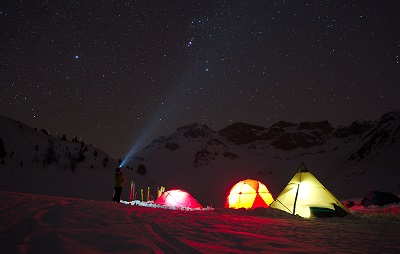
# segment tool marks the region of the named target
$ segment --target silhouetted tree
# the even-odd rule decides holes
[[[141,164],[138,166],[137,173],[143,176],[146,176],[147,172],[147,171],[146,167],[142,164]]]
[[[52,140],[49,139],[48,144],[49,142],[49,145],[46,151],[44,161],[45,163],[50,164],[53,162],[55,162],[57,159],[56,152],[54,148],[54,144]]]
[[[66,141],[67,139],[65,134],[64,134],[61,139],[62,141]]]
[[[106,167],[107,167],[108,163],[108,157],[105,157],[103,160],[103,166]]]
[[[38,144],[36,144],[35,149],[35,151],[38,151]]]
[[[70,162],[70,168],[73,173],[74,171],[74,170],[76,167],[77,162],[75,157],[73,157],[75,156],[71,157]]]
[[[2,138],[0,138],[0,158],[4,158],[7,154],[7,153],[4,146]]]
[[[49,134],[46,129],[41,129],[41,130],[44,134],[49,135]]]
[[[77,162],[82,162],[86,157],[83,153],[79,153],[78,157],[76,159]]]
[[[94,152],[94,156],[97,157],[98,153],[96,149]]]

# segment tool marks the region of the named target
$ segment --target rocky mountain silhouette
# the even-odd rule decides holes
[[[156,138],[148,145],[127,160],[125,171],[127,180],[135,182],[138,189],[150,187],[153,191],[162,185],[168,188],[178,188],[187,190],[205,205],[211,204],[222,205],[228,190],[235,182],[248,178],[258,179],[266,184],[273,194],[277,195],[290,179],[301,162],[305,162],[319,180],[340,197],[361,196],[371,190],[376,190],[397,192],[400,176],[400,111],[393,111],[385,114],[377,121],[355,121],[349,126],[333,127],[328,121],[291,123],[283,120],[268,127],[259,126],[246,123],[235,123],[216,131],[205,125],[197,123],[189,124],[178,128],[169,135]],[[0,116],[0,189],[5,190],[42,193],[47,187],[42,185],[40,180],[42,176],[50,177],[59,183],[52,191],[56,195],[64,195],[64,188],[76,188],[77,196],[96,199],[109,199],[113,173],[120,161],[109,157],[106,153],[77,138],[54,137],[44,129],[38,130],[18,121]],[[142,176],[136,172],[140,165],[145,166],[147,174]],[[97,182],[94,187],[90,182]],[[35,180],[32,185],[31,178]]]

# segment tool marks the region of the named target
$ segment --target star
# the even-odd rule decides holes
[[[400,31],[400,17],[397,12],[399,5],[395,0],[389,1],[377,9],[373,3],[357,1],[345,5],[332,1],[289,1],[201,1],[193,5],[165,1],[161,4],[143,4],[133,1],[129,5],[113,5],[106,1],[93,1],[87,6],[71,5],[67,0],[54,5],[46,12],[38,2],[28,6],[21,5],[20,1],[13,1],[0,11],[3,38],[0,42],[0,113],[22,122],[71,136],[82,136],[114,157],[123,157],[130,149],[134,140],[146,133],[150,142],[155,138],[172,133],[176,128],[205,119],[218,130],[234,122],[245,122],[266,127],[281,120],[292,122],[326,120],[335,126],[361,119],[375,119],[389,110],[399,109],[398,92],[398,70],[400,62],[400,40],[393,31]],[[160,107],[172,112],[167,115],[159,113]],[[148,130],[149,123],[155,122],[155,127]],[[43,11],[30,12],[25,8],[31,8]],[[111,136],[107,126],[114,129]],[[69,105],[63,107],[47,105]]]

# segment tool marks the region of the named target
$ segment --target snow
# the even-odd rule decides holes
[[[356,197],[361,197],[372,190],[391,192],[399,195],[400,166],[398,162],[400,158],[400,144],[399,140],[400,114],[393,121],[362,135],[351,135],[345,139],[330,137],[324,145],[307,148],[300,148],[288,151],[274,148],[269,140],[259,140],[252,144],[234,145],[213,131],[210,137],[186,137],[185,131],[190,127],[183,127],[166,137],[161,137],[131,158],[122,170],[128,185],[133,180],[136,185],[136,191],[151,189],[153,196],[159,186],[165,186],[166,190],[183,189],[192,195],[202,206],[223,207],[227,196],[233,185],[245,179],[254,179],[264,183],[275,198],[280,193],[295,174],[302,161],[314,176],[332,193],[341,200]],[[0,191],[22,192],[97,200],[109,200],[112,194],[114,169],[120,164],[98,148],[84,144],[86,158],[81,162],[75,162],[76,168],[71,168],[72,163],[82,148],[82,144],[50,136],[17,121],[0,116],[0,138],[2,138],[7,155],[0,162]],[[379,147],[372,147],[371,152],[363,161],[348,161],[349,157],[354,154],[369,141],[372,135],[385,131],[390,138],[379,143]],[[43,159],[52,140],[57,157],[57,161],[50,164],[44,164]],[[202,166],[195,164],[197,152],[205,149],[210,153]],[[147,176],[139,175],[136,170],[141,163],[147,167]],[[180,148],[176,150],[166,149],[167,142],[178,144]],[[225,158],[224,151],[239,155],[236,159]],[[129,197],[129,191],[123,191],[122,196],[126,201]],[[199,133],[209,133],[209,129],[195,130]],[[108,164],[104,165],[103,159],[108,157]]]
[[[215,141],[217,135],[211,145],[206,138],[185,138],[181,135],[173,134],[171,140],[182,148],[175,150],[165,149],[165,143],[155,143],[138,153],[129,168],[122,168],[127,182],[122,194],[122,203],[111,202],[114,170],[118,163],[104,152],[89,145],[85,160],[76,164],[75,168],[70,167],[71,159],[76,156],[82,147],[80,143],[65,141],[47,135],[21,123],[0,116],[0,134],[8,155],[0,162],[0,253],[210,253],[338,253],[400,253],[400,204],[381,207],[351,207],[351,215],[341,218],[306,219],[275,209],[235,210],[222,208],[231,187],[236,183],[247,178],[259,180],[266,185],[275,198],[280,193],[296,172],[301,162],[305,162],[313,175],[345,204],[351,200],[358,204],[364,195],[371,190],[389,191],[399,195],[398,186],[400,177],[398,132],[400,124],[400,117],[391,128],[392,137],[386,146],[375,149],[365,160],[352,162],[347,159],[364,145],[368,138],[354,137],[344,140],[331,138],[322,146],[286,151],[273,148],[267,141],[258,142],[259,148],[250,149],[248,145],[234,145],[221,138],[226,147]],[[156,205],[152,202],[126,201],[129,197],[129,184],[132,180],[136,183],[136,192],[150,187],[152,192],[162,185],[168,190],[176,188],[188,191],[206,209],[200,210]],[[44,165],[43,159],[51,139],[58,154],[58,161]],[[209,162],[202,166],[194,166],[194,155],[203,148],[210,152]],[[137,174],[136,169],[141,162],[149,169],[145,177]],[[240,155],[236,160],[228,159],[221,155],[226,151]],[[106,166],[102,160],[110,158]]]
[[[353,207],[351,215],[342,218],[306,219],[273,209],[237,210],[218,208],[201,211],[186,211],[170,209],[161,209],[142,202],[131,203],[125,202],[121,203],[13,192],[0,192],[0,245],[1,253],[261,253],[336,253],[340,252],[353,253],[400,253],[399,229],[400,225],[400,206],[391,205],[383,207]]]
[[[207,206],[206,208],[194,208],[186,207],[171,205],[167,205],[155,204],[154,201],[142,201],[138,200],[128,201],[123,201],[122,199],[121,203],[129,205],[136,205],[145,207],[160,208],[173,210],[190,211],[210,211],[215,209]]]

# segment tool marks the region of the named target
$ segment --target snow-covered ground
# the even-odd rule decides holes
[[[351,215],[341,218],[306,219],[273,209],[237,210],[219,208],[202,211],[186,211],[156,208],[108,201],[100,201],[2,191],[0,195],[0,253],[257,253],[400,253],[400,205],[368,208],[354,207]]]
[[[330,137],[323,145],[296,149],[288,151],[274,148],[269,141],[258,141],[251,145],[234,145],[212,131],[212,136],[191,138],[178,131],[170,136],[152,144],[132,158],[131,165],[123,168],[127,186],[134,180],[137,192],[151,188],[152,194],[161,186],[165,186],[166,190],[177,189],[186,190],[205,207],[212,205],[213,209],[187,211],[160,208],[148,202],[122,202],[118,204],[111,202],[114,170],[120,164],[101,150],[81,142],[63,141],[16,121],[0,117],[0,137],[4,146],[3,157],[0,161],[0,254],[7,253],[340,253],[400,253],[400,204],[390,206],[365,208],[356,206],[351,209],[351,215],[342,218],[306,219],[275,209],[235,210],[222,208],[231,187],[239,181],[249,178],[259,180],[266,185],[274,198],[278,195],[297,171],[303,160],[315,177],[344,203],[351,201],[359,203],[362,197],[371,190],[388,191],[398,195],[400,174],[399,154],[400,113],[395,113],[392,118],[385,117],[377,127],[363,136],[352,135],[345,139]],[[147,168],[147,176],[139,175],[136,170],[142,162]],[[57,155],[50,164],[44,160],[53,149]],[[130,192],[128,188],[124,188],[121,199],[128,200]],[[349,160],[350,155],[366,156],[361,160]],[[167,149],[166,142],[173,142],[178,149]],[[239,155],[236,159],[227,158],[223,155],[227,150],[229,155]],[[188,132],[202,133],[204,129],[195,128]],[[78,162],[78,155],[84,153],[85,159]]]

